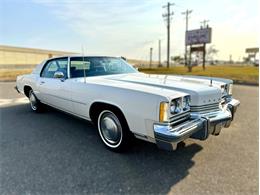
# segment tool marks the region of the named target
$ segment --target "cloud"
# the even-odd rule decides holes
[[[158,39],[162,39],[162,56],[166,57],[166,28],[162,16],[163,11],[162,7],[167,1],[154,0],[152,1],[132,0],[123,0],[125,1],[113,0],[108,1],[102,0],[76,0],[72,1],[68,0],[33,0],[34,3],[47,7],[49,11],[53,16],[58,18],[63,24],[68,26],[82,41],[82,43],[86,44],[89,52],[95,54],[122,55],[133,58],[147,58],[149,55],[149,48],[153,47],[156,54],[158,46]],[[249,3],[241,0],[236,1],[232,0],[209,1],[198,4],[193,1],[189,0],[186,2],[177,1],[177,5],[173,8],[175,13],[173,17],[171,32],[171,51],[172,55],[182,55],[184,52],[184,39],[185,23],[184,16],[180,13],[187,8],[194,10],[190,19],[190,29],[198,28],[202,19],[210,19],[210,24],[213,28],[213,43],[219,51],[219,57],[223,59],[228,59],[230,53],[236,58],[244,54],[245,47],[252,46],[258,42],[257,28],[258,20],[258,11],[253,2]]]
[[[72,29],[77,34],[82,37],[83,42],[90,45],[90,49],[94,52],[104,52],[114,54],[122,53],[122,55],[134,56],[139,53],[135,52],[145,46],[140,44],[140,42],[150,41],[156,39],[162,35],[160,31],[152,21],[146,19],[151,17],[149,15],[149,10],[159,3],[155,1],[153,3],[146,1],[141,2],[137,1],[81,1],[77,0],[72,2],[67,0],[60,1],[48,0],[35,0],[32,2],[48,7],[52,14],[53,14]]]

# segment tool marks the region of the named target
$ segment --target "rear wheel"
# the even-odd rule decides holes
[[[37,98],[34,93],[33,90],[30,90],[29,92],[29,96],[30,106],[32,110],[32,111],[36,112],[40,112],[42,111],[42,107],[43,107],[41,103]]]
[[[109,110],[104,110],[100,112],[97,123],[99,134],[103,143],[104,143],[106,147],[113,151],[117,152],[121,152],[126,150],[130,145],[130,141],[133,136],[132,135],[124,118],[121,113],[115,111]]]

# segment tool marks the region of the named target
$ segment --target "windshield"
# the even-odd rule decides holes
[[[131,73],[135,73],[138,71],[137,70],[127,63],[127,62],[120,58],[112,57],[71,57],[70,60],[70,74],[71,78],[74,78],[88,76],[86,77],[95,76],[105,75],[118,74]]]

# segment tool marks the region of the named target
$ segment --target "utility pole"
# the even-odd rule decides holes
[[[201,22],[201,29],[206,28],[208,28],[208,24],[209,20],[204,20],[202,21]]]
[[[206,45],[204,42],[203,47],[203,70],[205,70],[205,66],[206,56]],[[209,28],[208,24],[209,20],[203,20],[201,23],[201,29]]]
[[[149,65],[151,69],[152,66],[152,56],[153,48],[150,48],[150,64]]]
[[[171,17],[174,13],[170,11],[170,7],[174,5],[174,3],[169,3],[168,1],[167,5],[163,6],[163,8],[167,8],[167,13],[162,15],[164,16],[162,17],[166,18],[167,24],[167,68],[169,68],[170,64],[170,23]]]
[[[233,60],[232,59],[232,55],[230,53],[229,58],[229,63],[232,64]]]
[[[161,64],[161,40],[159,40],[158,43],[158,65],[160,68]]]
[[[188,9],[184,12],[181,13],[184,15],[185,15],[186,23],[185,38],[185,44],[184,42],[185,46],[185,65],[187,66],[188,65],[187,58],[187,49],[186,40],[188,28],[188,24],[189,14],[193,13],[192,12],[192,10],[188,10]]]

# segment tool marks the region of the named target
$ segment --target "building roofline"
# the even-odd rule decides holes
[[[26,53],[33,53],[50,54],[58,55],[71,54],[78,54],[78,53],[66,51],[50,50],[44,49],[32,48],[18,47],[6,45],[0,45],[0,50],[5,51],[17,52]]]

